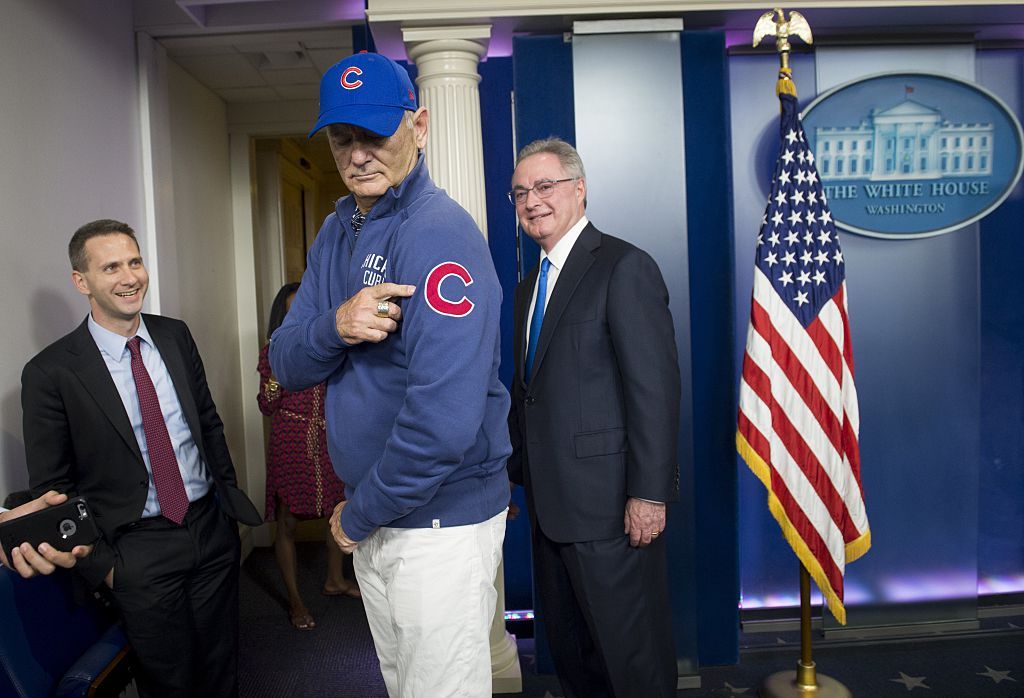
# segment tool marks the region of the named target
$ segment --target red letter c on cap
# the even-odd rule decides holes
[[[443,315],[454,317],[463,317],[469,314],[474,308],[474,303],[464,295],[460,300],[454,302],[442,296],[440,290],[442,282],[449,276],[456,276],[468,287],[473,283],[473,279],[467,269],[460,264],[450,261],[439,263],[432,269],[427,276],[424,293],[427,304],[436,312]]]
[[[343,88],[350,90],[355,89],[361,86],[363,83],[360,79],[350,80],[349,75],[362,75],[363,71],[358,67],[352,66],[343,71],[340,79],[340,83]]]

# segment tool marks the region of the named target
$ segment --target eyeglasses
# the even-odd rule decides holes
[[[509,201],[517,206],[525,203],[530,191],[533,191],[540,199],[546,199],[552,195],[557,184],[565,182],[574,181],[580,178],[573,177],[555,180],[543,180],[534,185],[532,188],[526,188],[518,187],[507,193]]]

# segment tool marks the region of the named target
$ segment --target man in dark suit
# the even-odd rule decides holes
[[[198,350],[184,322],[140,312],[149,280],[133,230],[127,224],[101,219],[80,227],[69,244],[73,284],[90,301],[91,313],[78,328],[42,351],[27,364],[22,375],[24,434],[31,487],[37,492],[52,490],[85,497],[103,536],[76,566],[91,589],[106,583],[121,612],[126,633],[138,657],[138,684],[142,696],[237,696],[238,581],[240,549],[236,520],[256,526],[261,520],[253,504],[237,487],[235,473]]]
[[[519,154],[510,192],[522,229],[542,247],[540,264],[518,286],[515,297],[515,372],[509,423],[514,451],[507,465],[513,482],[525,485],[532,529],[534,572],[539,605],[558,676],[567,698],[627,697],[648,698],[675,696],[677,671],[670,618],[664,538],[666,503],[678,498],[677,435],[681,383],[666,284],[654,260],[636,246],[598,231],[585,217],[587,186],[582,161],[573,147],[556,138],[528,144]]]

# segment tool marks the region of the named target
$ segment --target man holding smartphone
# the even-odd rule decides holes
[[[42,351],[27,364],[22,375],[23,428],[31,486],[36,493],[49,490],[85,497],[101,534],[90,553],[75,567],[92,589],[104,584],[111,590],[137,658],[137,677],[140,696],[237,696],[238,585],[240,545],[236,521],[255,526],[262,522],[252,503],[237,486],[235,472],[197,348],[186,325],[179,320],[141,313],[149,279],[133,229],[125,223],[99,219],[83,226],[73,235],[68,248],[75,288],[89,299],[91,311],[79,327]]]
[[[5,550],[0,545],[0,564],[16,571],[24,578],[30,578],[38,574],[49,575],[58,568],[73,568],[78,560],[91,552],[92,546],[75,546],[71,551],[62,552],[45,542],[34,548],[26,542],[13,549],[9,560]],[[64,503],[68,496],[51,490],[38,498],[9,510],[0,507],[0,523],[5,523],[31,513]]]

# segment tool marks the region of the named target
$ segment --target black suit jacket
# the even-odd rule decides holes
[[[90,555],[76,566],[91,587],[98,586],[114,564],[113,544],[118,528],[140,519],[147,499],[149,476],[127,414],[100,352],[88,329],[87,319],[77,329],[44,349],[25,366],[22,376],[23,429],[31,488],[37,494],[50,489],[86,497],[102,536]],[[198,450],[213,479],[221,507],[230,517],[252,526],[261,523],[261,517],[247,496],[237,486],[235,471],[223,433],[223,426],[208,388],[202,361],[185,322],[160,316],[144,315],[145,323],[167,367]]]
[[[560,272],[546,309],[530,381],[525,383],[523,373],[527,339],[525,326],[538,271],[536,267],[515,289],[515,367],[509,423],[513,449],[508,465],[511,481],[525,485],[531,519],[552,541],[571,542],[606,539],[623,535],[626,498],[632,497],[664,502],[678,499],[677,456],[680,380],[673,324],[668,305],[668,293],[657,264],[647,253],[620,239],[600,233],[593,225],[586,225]]]

